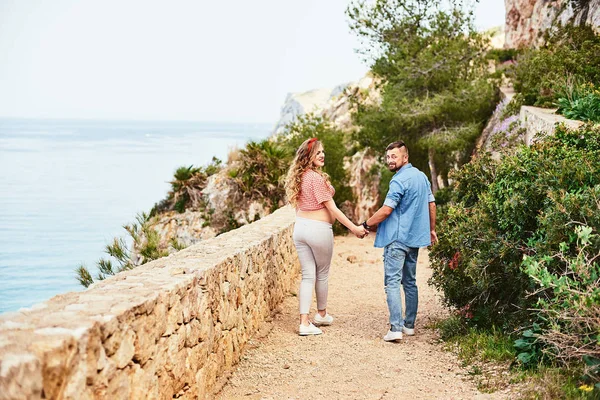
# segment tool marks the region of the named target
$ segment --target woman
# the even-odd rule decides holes
[[[314,322],[319,325],[330,325],[334,319],[327,312],[328,276],[333,250],[333,238],[332,225],[336,219],[349,229],[358,237],[362,238],[368,233],[363,226],[355,225],[338,209],[333,199],[335,191],[330,183],[328,175],[321,170],[325,161],[325,153],[321,142],[316,138],[311,138],[302,143],[298,149],[288,172],[285,187],[288,200],[297,210],[293,237],[302,271],[302,279],[299,292],[300,321],[299,332],[301,336],[322,334],[321,330],[310,322],[308,316],[312,300],[312,291],[316,290],[318,312],[314,315]]]

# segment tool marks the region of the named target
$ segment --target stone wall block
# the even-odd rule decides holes
[[[186,330],[186,335],[185,347],[191,348],[195,346],[201,342],[201,332],[202,328],[200,322],[196,319],[192,319],[188,324],[184,325]]]
[[[136,364],[134,364],[129,375],[129,386],[131,390],[129,395],[129,399],[159,400],[158,379],[154,370],[143,368]]]
[[[43,365],[40,359],[33,354],[29,353],[2,353],[2,357],[0,360],[0,389],[0,400],[19,399],[17,400],[41,399],[43,387],[42,367]]]
[[[195,377],[195,385],[193,386],[197,388],[197,398],[203,400],[209,398],[211,385],[209,385],[209,381],[207,377],[208,366],[204,366],[196,372]]]
[[[206,309],[202,317],[199,321],[200,325],[200,334],[199,336],[201,341],[206,342],[212,342],[214,335],[214,326],[212,314],[210,310]]]
[[[174,393],[176,393],[174,390],[174,376],[169,372],[163,369],[163,370],[157,372],[158,385],[159,397],[161,399],[165,399],[172,398]]]
[[[127,368],[127,369],[118,374],[116,374],[114,378],[109,381],[106,389],[103,398],[110,399],[128,399],[131,389],[129,376],[132,372],[131,368]]]
[[[193,373],[186,368],[188,356],[190,350],[187,348],[181,348],[175,355],[172,365],[171,375],[174,377],[173,388],[173,392],[176,393],[180,392],[187,385],[193,381]]]
[[[104,398],[110,381],[112,381],[121,370],[118,370],[115,362],[111,359],[107,358],[103,369],[99,371],[94,383],[93,389],[96,397]]]
[[[208,343],[200,343],[190,348],[188,353],[188,357],[186,361],[186,364],[191,371],[197,371],[205,365],[207,358],[209,354],[209,347]]]
[[[114,334],[114,332],[118,330],[119,324],[118,320],[115,315],[109,314],[105,314],[95,317],[97,318],[93,318],[100,323],[100,328],[101,338],[103,342],[107,340],[107,338]]]
[[[149,314],[151,315],[140,316],[133,322],[131,328],[135,334],[134,346],[135,350],[132,358],[134,362],[138,363],[143,367],[146,362],[155,355],[156,347],[156,343],[163,333],[157,328],[156,318],[154,314]]]
[[[156,331],[158,335],[163,336],[167,329],[167,314],[168,310],[163,297],[157,303],[153,310],[152,315],[154,316],[155,326]]]
[[[225,361],[220,363],[225,370],[229,370],[233,365],[235,359],[234,355],[233,334],[233,330],[228,332],[224,333],[223,337],[221,340],[222,343],[220,347],[221,347],[224,360]]]
[[[78,365],[80,358],[77,340],[73,336],[55,335],[36,335],[39,339],[32,343],[31,348],[41,360],[43,366],[42,370],[43,384],[43,388],[45,395],[51,398],[59,398],[62,394],[69,379],[74,372]]]
[[[190,296],[186,293],[182,298],[181,302],[182,310],[182,323],[185,324],[189,323],[192,317],[192,309],[190,306],[191,302],[190,300]],[[191,289],[187,292],[189,293],[195,291],[195,289]]]
[[[188,308],[189,315],[184,315],[184,324],[190,321],[193,319],[197,319],[201,312],[199,309],[202,293],[201,295],[201,290],[198,284],[198,279],[194,279],[195,283],[188,294],[189,305]],[[186,316],[189,319],[186,322]]]
[[[218,321],[214,326],[213,336],[210,342],[208,342],[212,344],[212,348],[211,352],[213,353],[217,353],[218,351],[218,347],[220,343],[220,339],[222,338],[223,334],[222,324]]]
[[[167,313],[166,329],[162,336],[170,335],[178,329],[183,322],[183,311],[182,304],[179,302],[174,303]]]
[[[133,330],[129,327],[127,327],[127,330],[123,332],[118,348],[114,354],[111,358],[115,363],[118,369],[122,369],[126,367],[132,360],[135,353],[135,334]]]

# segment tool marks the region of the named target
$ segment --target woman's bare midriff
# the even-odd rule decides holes
[[[304,211],[298,210],[296,215],[299,217],[309,219],[321,221],[326,222],[333,224],[335,220],[335,218],[326,207],[322,209],[313,211]]]

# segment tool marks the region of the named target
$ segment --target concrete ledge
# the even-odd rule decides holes
[[[549,109],[530,106],[522,106],[520,112],[520,118],[526,130],[525,137],[525,143],[530,146],[536,135],[542,133],[549,135],[553,134],[556,123],[563,123],[574,130],[583,125],[582,121],[571,120],[555,113],[557,109]]]
[[[86,291],[62,294],[30,309],[0,315],[0,399],[123,399],[204,398],[209,396],[218,376],[227,371],[238,361],[245,343],[289,292],[299,273],[299,267],[292,239],[294,211],[286,207],[256,222],[193,246],[168,257],[154,261],[101,282]]]

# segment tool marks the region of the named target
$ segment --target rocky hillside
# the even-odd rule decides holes
[[[571,22],[578,24],[584,22],[595,27],[600,31],[600,0],[505,0],[506,20],[505,28],[506,40],[505,47],[510,48],[517,48],[540,45],[543,41],[543,33],[550,29],[554,23],[564,24]]]

